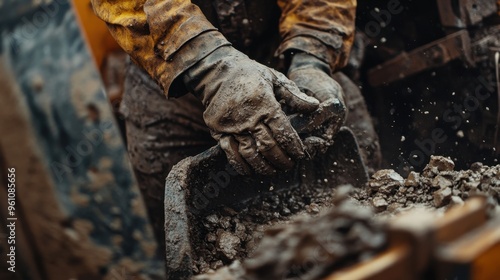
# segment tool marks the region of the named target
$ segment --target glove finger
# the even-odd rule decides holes
[[[316,98],[318,97],[314,96],[312,91],[308,87],[310,79],[310,77],[304,76],[303,70],[299,69],[297,70],[292,71],[288,74],[288,78],[295,83],[299,90],[309,96],[311,96]]]
[[[344,97],[343,99],[344,94],[343,90],[339,84],[329,76],[323,73],[322,74],[323,78],[321,81],[314,83],[314,81],[310,81],[309,89],[312,93],[314,97],[321,101],[325,101],[332,98],[335,98],[339,100],[344,104]]]
[[[251,131],[252,136],[256,142],[257,149],[264,158],[275,167],[281,170],[287,170],[291,169],[294,165],[294,163],[291,159],[279,146],[273,137],[267,126],[263,124],[256,125],[255,131]]]
[[[319,101],[315,98],[302,93],[296,85],[282,74],[276,71],[272,70],[275,80],[275,86],[274,91],[275,95],[278,100],[283,100],[288,107],[295,112],[300,112],[304,113],[311,112],[315,111],[319,105]]]
[[[301,68],[290,72],[289,75],[290,80],[292,80],[302,92],[317,99],[322,102],[323,102],[331,98],[342,98],[343,94],[342,89],[338,83],[330,76],[319,70],[314,68]]]
[[[286,116],[282,111],[277,111],[271,118],[266,121],[267,126],[269,127],[272,136],[284,151],[294,159],[299,159],[305,156],[303,143],[300,139],[299,135],[291,125],[290,122]]]
[[[245,160],[257,173],[267,175],[271,175],[276,172],[275,168],[270,165],[265,159],[258,151],[255,140],[250,136],[236,136],[236,139],[239,143],[239,153]]]
[[[242,175],[249,175],[253,172],[250,167],[239,153],[238,143],[233,136],[228,135],[220,137],[219,143],[222,149],[226,154],[227,158],[229,162],[238,173]]]

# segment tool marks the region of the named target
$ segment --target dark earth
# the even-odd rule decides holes
[[[474,163],[469,170],[454,171],[455,164],[451,159],[439,156],[432,156],[430,162],[421,173],[411,172],[406,179],[393,170],[386,169],[376,172],[364,188],[354,189],[350,186],[342,186],[335,188],[330,186],[316,187],[301,186],[297,188],[268,193],[249,202],[247,207],[238,212],[229,208],[222,209],[202,218],[200,222],[204,236],[196,246],[198,257],[193,268],[197,279],[299,279],[318,279],[334,270],[369,258],[384,248],[386,239],[383,230],[384,218],[418,207],[437,209],[442,212],[452,205],[461,204],[469,197],[479,195],[486,195],[492,211],[497,211],[500,198],[500,165],[489,167],[479,163]]]

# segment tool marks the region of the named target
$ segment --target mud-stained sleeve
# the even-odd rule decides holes
[[[167,95],[174,79],[190,67],[219,47],[230,44],[205,17],[199,8],[188,0],[91,0],[95,13],[106,22],[110,31],[121,47],[162,86],[164,91]]]
[[[309,53],[330,64],[333,71],[346,65],[354,37],[355,25],[356,0],[278,0],[278,4],[283,12],[280,21],[280,31],[283,41],[276,54],[282,54],[290,50],[299,50]]]

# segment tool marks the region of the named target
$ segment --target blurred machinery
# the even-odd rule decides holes
[[[357,27],[365,36],[358,36],[363,43],[358,43],[366,50],[361,69],[360,81],[363,85],[365,96],[373,106],[372,111],[380,123],[379,133],[388,137],[382,144],[387,163],[402,172],[402,167],[420,170],[432,154],[449,155],[459,163],[460,168],[466,168],[475,161],[481,161],[487,164],[495,164],[500,146],[500,121],[498,84],[500,80],[498,72],[498,59],[500,47],[500,33],[497,1],[493,0],[425,0],[420,2],[378,1],[367,3],[360,3]],[[445,140],[431,143],[435,131],[443,132]],[[389,3],[397,3],[399,8],[390,13],[387,9]]]
[[[97,65],[102,65],[108,52],[115,49],[104,25],[96,20],[84,20],[91,15],[87,1],[75,1],[85,32],[78,23],[75,11],[69,1],[17,1],[3,1],[0,5],[0,79],[3,87],[0,105],[0,159],[2,182],[8,182],[5,171],[10,167],[16,170],[16,190],[15,211],[7,213],[7,184],[0,186],[2,236],[7,237],[6,217],[16,218],[15,273],[2,274],[7,271],[7,240],[2,238],[0,244],[2,249],[0,269],[3,279],[99,279],[162,279],[164,274],[163,261],[159,254],[139,191],[112,111],[104,91]]]

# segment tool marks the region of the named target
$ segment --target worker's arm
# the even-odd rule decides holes
[[[278,169],[289,169],[293,167],[293,160],[305,157],[304,147],[300,138],[281,109],[281,101],[294,111],[300,113],[311,112],[318,108],[318,101],[304,94],[284,76],[250,59],[230,46],[228,42],[207,20],[200,10],[188,0],[92,0],[96,13],[107,22],[110,30],[123,49],[159,83],[167,94],[171,85],[174,80],[181,82],[196,96],[202,101],[205,108],[204,119],[213,136],[220,144],[233,166],[242,174],[248,174],[253,170],[266,174],[271,173]]]
[[[346,65],[354,37],[355,25],[356,0],[278,0],[278,4],[282,10],[282,16],[280,22],[280,31],[283,41],[278,51],[281,54],[291,50],[297,50],[311,54],[330,65],[332,72]]]
[[[175,78],[216,49],[229,43],[213,26],[205,17],[198,7],[187,0],[91,0],[96,14],[107,23],[109,29],[113,36],[122,48],[163,87],[164,91],[168,95],[170,86]]]
[[[282,16],[280,22],[280,31],[283,41],[277,53],[291,57],[290,66],[288,70],[288,76],[298,87],[301,91],[321,101],[333,99],[337,102],[336,111],[331,113],[336,115],[325,134],[320,137],[329,143],[333,143],[335,134],[346,118],[345,96],[341,86],[331,77],[332,73],[346,65],[352,44],[355,30],[355,20],[356,0],[277,0],[282,10]]]

